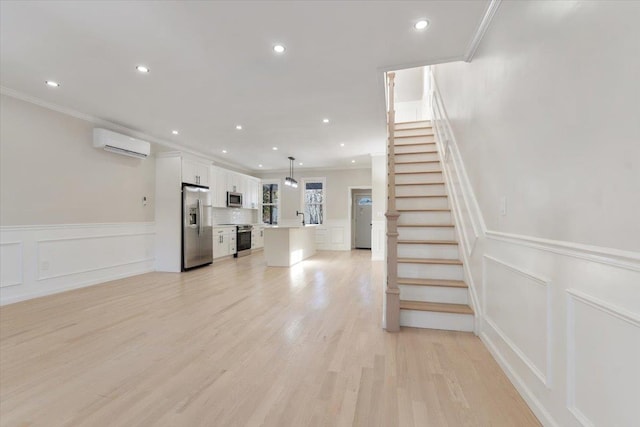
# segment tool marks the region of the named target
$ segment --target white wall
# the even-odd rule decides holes
[[[139,160],[105,152],[91,147],[93,124],[2,94],[0,103],[0,305],[152,270],[154,255],[154,159]],[[148,201],[146,207],[141,200],[145,195]]]
[[[473,61],[434,66],[440,90],[463,156],[468,161],[468,171],[488,227],[493,230],[628,250],[640,250],[640,92],[640,31],[637,24],[640,11],[639,2],[503,2]],[[499,210],[501,197],[507,197],[507,216],[500,216]]]
[[[386,217],[385,217],[387,201],[387,159],[386,154],[376,154],[371,157],[372,168],[371,171],[372,193],[372,260],[384,260],[386,256]]]
[[[350,206],[349,201],[349,187],[371,186],[371,169],[350,169],[334,170],[330,169],[320,170],[295,170],[295,178],[300,184],[297,189],[281,185],[280,197],[281,225],[296,224],[301,223],[301,217],[296,217],[296,210],[302,210],[302,178],[326,178],[326,202],[325,223],[317,228],[317,239],[318,249],[325,250],[351,250],[351,239],[349,213]],[[263,173],[259,178],[266,179],[278,179],[283,180],[286,172]]]
[[[551,426],[629,426],[637,424],[640,413],[636,400],[640,393],[640,266],[638,221],[640,197],[640,121],[636,120],[639,109],[640,35],[636,22],[640,12],[640,4],[629,2],[503,2],[472,63],[437,65],[436,76],[443,102],[436,108],[435,121],[440,150],[448,155],[443,164],[465,265],[465,280],[470,284],[474,308],[479,317],[479,335],[543,424]],[[500,196],[507,196],[507,215],[499,216]]]

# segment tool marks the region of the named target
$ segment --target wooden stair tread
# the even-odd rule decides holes
[[[394,161],[395,165],[406,164],[423,164],[440,163],[440,160],[432,160],[428,161],[411,161],[399,162],[395,162]]]
[[[397,281],[399,285],[429,286],[449,287],[462,288],[468,288],[467,284],[463,281],[459,280],[431,279],[405,278],[398,278]]]
[[[398,258],[398,263],[424,264],[431,264],[454,265],[463,265],[462,261],[455,259],[443,259],[421,258]]]
[[[397,209],[398,212],[450,212],[451,210],[452,209],[442,208],[435,208],[433,209]]]
[[[404,155],[423,154],[437,154],[438,152],[437,150],[434,150],[430,151],[420,151],[410,152],[394,153],[395,156]]]
[[[421,145],[434,145],[436,144],[435,140],[434,142],[426,142],[408,143],[398,144],[394,144],[394,147],[416,146]]]
[[[431,120],[419,120],[417,121],[412,121],[398,122],[394,122],[395,125],[402,124],[420,123],[431,123]],[[433,125],[427,125],[430,127]]]
[[[411,183],[399,184],[397,183],[394,185],[399,186],[408,186],[427,185],[442,185],[446,184],[442,181],[437,181],[439,182],[434,182],[416,183]]]
[[[395,136],[394,134],[394,139],[399,139],[418,138],[422,138],[435,136],[432,134],[425,134],[423,135],[417,135],[399,136]]]
[[[458,245],[458,241],[448,240],[398,240],[398,244],[422,244],[443,245]]]
[[[410,310],[427,311],[458,314],[466,314],[473,315],[474,313],[470,306],[462,304],[439,303],[418,301],[400,300],[400,309]]]
[[[442,173],[442,170],[438,170],[434,171],[429,171],[411,172],[395,172],[396,175],[409,174],[416,174],[435,173]]]
[[[429,198],[437,198],[448,197],[448,195],[444,194],[442,195],[432,195],[412,196],[396,196],[396,199],[401,198],[405,199],[409,199],[414,198],[412,199]]]
[[[453,228],[456,226],[453,224],[397,224],[397,227],[409,227],[413,228],[420,227],[446,227]]]

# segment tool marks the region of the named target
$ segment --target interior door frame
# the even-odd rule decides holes
[[[352,212],[353,212],[353,190],[368,190],[373,196],[372,190],[372,186],[348,186],[347,203],[348,219],[347,224],[348,234],[350,239],[349,244],[351,250],[355,249],[355,227],[353,227],[354,219]],[[373,240],[373,234],[372,237]]]

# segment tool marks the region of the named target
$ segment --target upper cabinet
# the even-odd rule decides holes
[[[213,199],[214,207],[227,207],[227,192],[241,193],[243,196],[243,208],[252,209],[258,209],[259,205],[259,197],[260,179],[228,170],[213,165],[211,174],[213,182],[212,186],[213,192]]]
[[[182,182],[185,183],[209,187],[210,186],[209,173],[209,164],[196,160],[188,158],[182,158]]]

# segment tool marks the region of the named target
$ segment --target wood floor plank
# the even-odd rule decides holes
[[[370,251],[323,252],[291,268],[268,268],[261,252],[243,258],[226,260],[184,274],[152,273],[0,307],[0,426],[129,426],[133,425],[186,426],[409,426],[506,425],[533,426],[540,425],[481,342],[473,334],[405,328],[395,335],[381,330],[383,263],[370,261]]]

